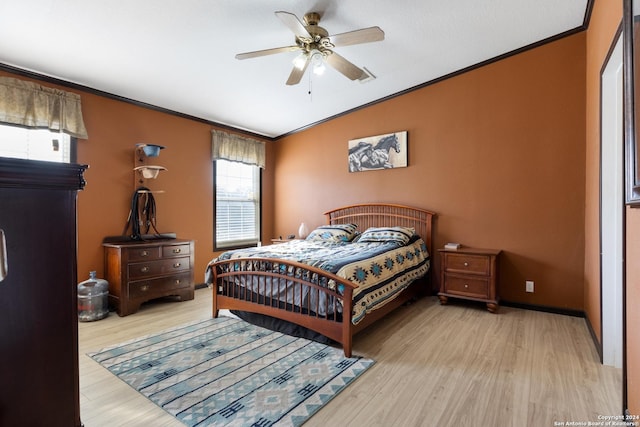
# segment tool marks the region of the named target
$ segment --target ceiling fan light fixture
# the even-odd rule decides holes
[[[322,63],[317,63],[319,64],[315,64],[313,68],[313,72],[314,74],[319,76],[324,74],[326,68],[324,64]]]
[[[311,53],[311,62],[313,66],[313,73],[316,75],[320,75],[324,74],[326,67],[324,63],[324,58],[323,54],[319,51],[316,51]]]
[[[307,61],[307,54],[305,53],[301,53],[293,60],[293,64],[297,69],[302,70],[304,67]]]

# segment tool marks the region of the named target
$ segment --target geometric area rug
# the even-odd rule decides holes
[[[194,322],[89,353],[90,357],[187,426],[300,426],[310,417],[373,364],[372,360],[358,357],[346,358],[342,349],[268,330],[231,317],[218,317]]]

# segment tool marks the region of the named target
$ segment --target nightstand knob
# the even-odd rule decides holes
[[[145,257],[149,255],[149,252],[145,250],[146,251],[141,251],[140,254],[141,257]]]
[[[467,267],[469,265],[468,262],[464,262],[464,266]]]
[[[468,286],[470,285],[466,284],[464,285],[465,289],[468,289],[470,287]]]
[[[143,267],[139,270],[143,273],[145,273],[149,271],[149,267],[145,266]]]
[[[181,265],[181,263],[174,263],[173,267],[176,268],[180,267]]]
[[[182,282],[181,281],[180,279],[176,279],[175,282],[176,285],[178,285]]]
[[[149,289],[149,285],[144,285],[142,286],[141,286],[140,290],[141,292],[145,292]]]
[[[179,248],[175,248],[174,250],[173,248],[173,253],[177,254],[181,252],[181,249]]]

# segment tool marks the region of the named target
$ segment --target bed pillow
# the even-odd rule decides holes
[[[415,234],[415,228],[402,227],[396,226],[398,227],[373,227],[369,228],[360,235],[358,242],[395,242],[405,246]]]
[[[349,242],[356,236],[357,230],[357,225],[353,224],[335,224],[333,225],[329,225],[321,226],[312,231],[307,237],[306,240],[315,241],[340,242]]]

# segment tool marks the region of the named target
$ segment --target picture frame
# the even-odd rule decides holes
[[[356,172],[400,168],[408,166],[407,145],[407,131],[400,131],[391,133],[372,136],[354,139],[348,141],[348,158],[349,172]]]
[[[625,203],[632,207],[640,207],[640,151],[638,147],[638,134],[640,130],[640,105],[636,106],[636,100],[640,101],[640,0],[623,0],[623,72],[624,94],[624,139],[625,153],[624,157],[625,181]]]

